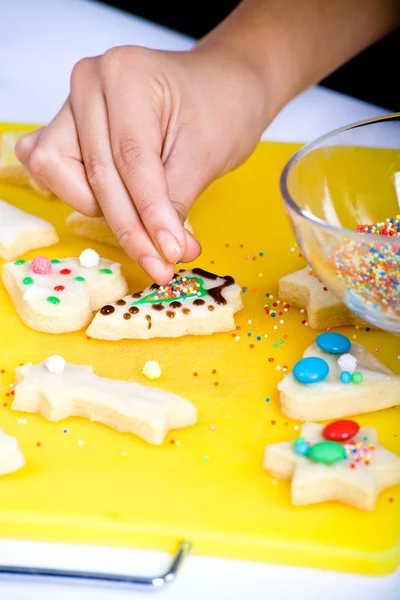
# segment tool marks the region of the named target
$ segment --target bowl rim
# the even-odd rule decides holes
[[[284,167],[281,174],[279,183],[280,189],[285,205],[299,217],[332,233],[338,234],[365,242],[368,240],[373,244],[382,243],[393,243],[400,244],[400,238],[364,233],[342,227],[338,227],[329,223],[307,211],[303,210],[292,197],[288,188],[288,177],[295,164],[304,156],[321,145],[322,142],[340,133],[361,127],[375,124],[387,121],[400,121],[400,112],[355,122],[335,129],[325,134],[306,144],[291,157]]]

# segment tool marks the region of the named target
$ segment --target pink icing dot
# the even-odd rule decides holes
[[[32,271],[36,274],[45,275],[50,274],[52,270],[52,266],[51,261],[47,258],[43,256],[37,256],[39,257],[35,257],[32,261],[31,266]]]

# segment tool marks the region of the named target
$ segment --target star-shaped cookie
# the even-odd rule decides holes
[[[274,477],[291,480],[291,492],[292,504],[296,506],[312,504],[327,501],[339,501],[363,510],[374,510],[378,493],[385,489],[400,483],[400,457],[379,445],[375,427],[361,427],[356,434],[347,440],[336,442],[324,435],[325,426],[314,423],[305,423],[302,428],[301,437],[293,441],[268,445],[265,450],[264,467]],[[358,428],[354,422],[338,422],[340,423],[351,423]]]
[[[314,329],[324,329],[328,327],[336,327],[348,325],[355,325],[368,326],[368,323],[352,312],[331,293],[317,277],[307,267],[283,277],[279,281],[279,289],[278,294],[281,301],[289,304],[294,307],[306,309],[307,313],[307,318],[309,326]]]
[[[0,427],[0,476],[21,469],[25,464],[24,456],[17,442],[16,438],[5,434],[3,430]]]

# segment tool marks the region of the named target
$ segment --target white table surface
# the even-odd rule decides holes
[[[68,92],[69,76],[74,63],[82,57],[98,54],[113,46],[131,44],[174,50],[188,50],[193,43],[191,39],[103,5],[83,0],[0,0],[0,121],[44,123],[51,119],[63,102]],[[366,600],[400,600],[400,571],[390,577],[372,578],[249,562],[189,556],[175,584],[159,593],[161,598],[179,600],[221,599],[242,600],[247,596],[252,600],[287,600],[293,596],[298,600],[352,600],[357,597]],[[51,566],[144,574],[159,573],[168,563],[169,557],[162,553],[118,549],[0,540],[0,563]],[[264,134],[263,139],[302,142],[308,141],[332,129],[351,122],[384,114],[382,109],[315,86],[296,98],[277,117]],[[117,588],[93,588],[48,584],[0,578],[0,600],[84,600],[121,600],[129,597],[138,600],[147,598],[148,594]]]

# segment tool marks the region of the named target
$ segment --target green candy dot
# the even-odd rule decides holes
[[[81,276],[78,276],[74,278],[76,281],[81,282],[85,281],[85,278]]]
[[[305,439],[302,437],[297,437],[294,441],[294,445],[305,443]]]
[[[26,260],[20,259],[16,261],[15,262],[14,264],[18,266],[22,265],[26,263]]]
[[[55,305],[61,304],[60,303],[60,299],[54,296],[49,296],[47,299],[47,301]]]
[[[33,278],[29,277],[25,277],[22,282],[25,285],[30,285],[34,283],[34,282]]]
[[[352,375],[352,382],[356,384],[358,384],[362,383],[363,379],[363,377],[362,373],[358,372],[354,372]]]
[[[107,268],[102,268],[104,269],[100,269],[99,272],[103,274],[112,274],[112,270]]]
[[[51,259],[51,263],[54,264],[59,264],[61,261],[58,259]]]
[[[315,462],[330,465],[345,459],[346,457],[346,452],[343,446],[339,443],[331,441],[324,442],[320,442],[310,447],[308,457]]]

